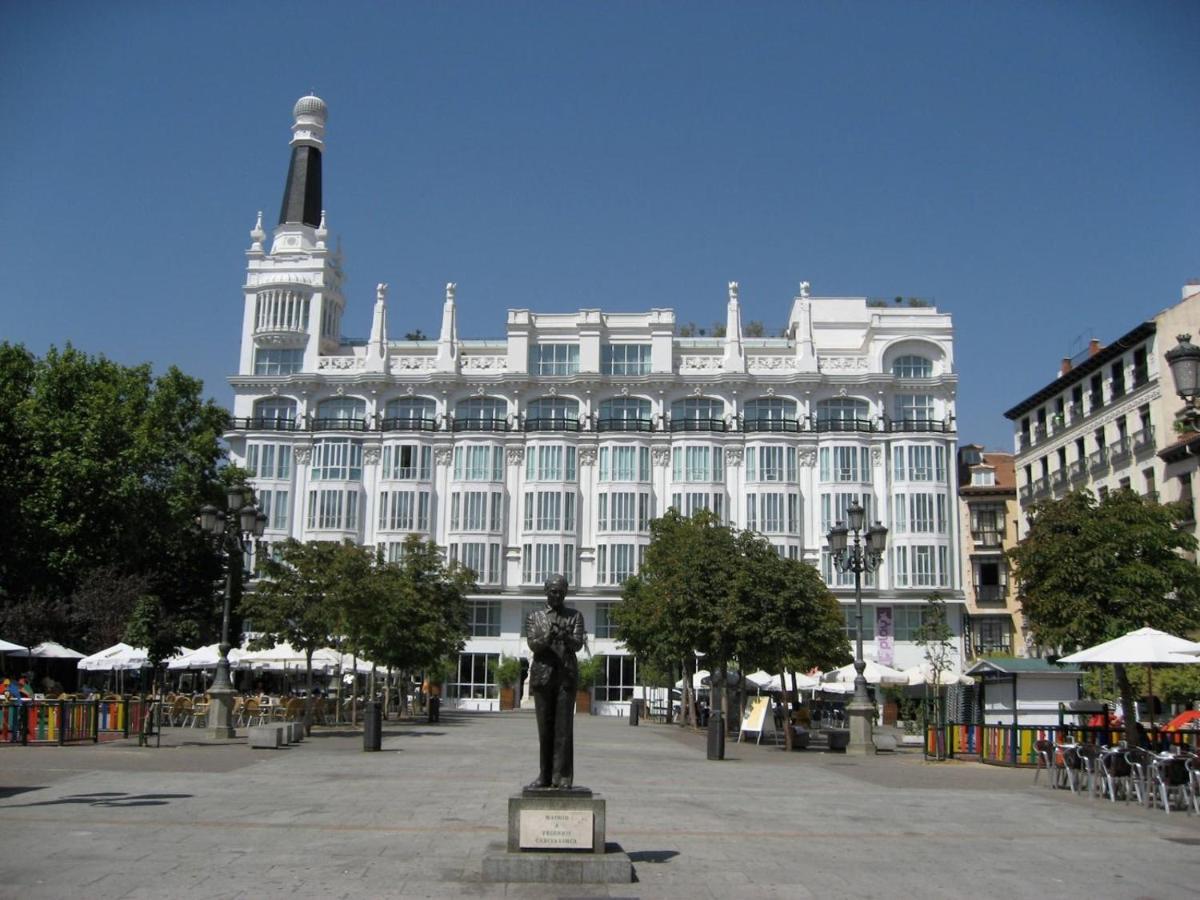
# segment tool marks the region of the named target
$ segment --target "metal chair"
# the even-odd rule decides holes
[[[1059,768],[1056,763],[1056,750],[1053,742],[1046,739],[1036,740],[1034,745],[1036,761],[1034,784],[1036,784],[1042,770],[1046,769],[1048,778],[1046,787],[1051,788],[1058,787],[1060,776]]]
[[[1093,743],[1083,743],[1078,746],[1077,751],[1080,762],[1081,774],[1086,774],[1088,793],[1094,797],[1101,785],[1101,750],[1099,746]]]
[[[1058,745],[1062,761],[1062,769],[1067,785],[1073,793],[1077,793],[1081,779],[1081,775],[1085,771],[1082,757],[1077,746],[1073,745]]]
[[[1179,756],[1169,758],[1159,757],[1154,759],[1151,766],[1152,783],[1155,795],[1152,804],[1156,804],[1160,799],[1165,813],[1170,813],[1172,794],[1178,794],[1185,802],[1185,809],[1190,793],[1190,775],[1186,766],[1187,759]]]
[[[1200,815],[1200,757],[1192,755],[1184,761],[1189,777],[1187,792],[1190,798],[1192,810]]]
[[[1120,746],[1103,750],[1100,759],[1100,770],[1103,780],[1101,793],[1108,796],[1112,802],[1116,802],[1117,790],[1120,786],[1123,799],[1128,801],[1131,790],[1132,769],[1127,761],[1125,748]]]
[[[1130,748],[1125,755],[1126,760],[1131,769],[1130,779],[1132,783],[1139,803],[1143,805],[1149,805],[1151,797],[1152,784],[1151,777],[1151,768],[1155,759],[1154,755],[1144,748]]]

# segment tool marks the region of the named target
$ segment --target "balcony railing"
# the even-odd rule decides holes
[[[1155,435],[1153,426],[1145,426],[1133,436],[1133,448],[1135,453],[1140,454],[1155,449]]]
[[[974,644],[974,651],[976,656],[993,654],[998,655],[1011,655],[1012,651],[1012,646],[1010,641],[990,641],[988,642],[979,642]]]
[[[653,432],[655,428],[652,419],[630,418],[603,418],[596,421],[596,428],[598,432]]]
[[[243,417],[231,419],[231,427],[236,430],[294,431],[299,430],[299,426],[295,419],[284,419],[269,417]]]
[[[972,529],[972,539],[978,545],[985,547],[995,547],[1000,546],[1002,539],[1002,531],[992,528],[985,529]]]
[[[465,418],[453,420],[451,428],[452,432],[504,432],[510,430],[508,420],[504,418]]]
[[[359,432],[368,430],[368,424],[366,418],[344,418],[335,417],[331,418],[314,418],[310,420],[310,431],[352,431]]]
[[[1132,440],[1127,436],[1118,439],[1110,448],[1110,459],[1114,462],[1128,458],[1132,452]]]
[[[1084,418],[1084,413],[1082,401],[1074,401],[1068,407],[1069,414],[1072,422],[1076,422]]]
[[[1006,598],[1007,590],[1006,585],[975,585],[975,596],[977,605],[992,605],[1003,604]]]
[[[899,420],[888,420],[886,429],[890,432],[923,432],[948,433],[954,430],[952,421],[948,420],[922,419],[903,419]]]
[[[1063,486],[1067,483],[1068,474],[1066,469],[1057,469],[1052,472],[1050,477],[1052,485],[1056,488]]]
[[[393,417],[380,420],[380,431],[438,431],[438,424],[436,419],[420,417]]]
[[[1068,477],[1072,480],[1078,480],[1086,477],[1088,470],[1086,461],[1082,459],[1077,459],[1068,464]]]
[[[558,418],[542,418],[526,419],[523,425],[525,432],[563,432],[580,431],[580,419]]]
[[[876,430],[874,420],[853,418],[855,419],[816,419],[814,425],[814,430],[819,433],[836,432],[847,432],[870,433]]]
[[[1020,485],[1019,494],[1021,500],[1027,501],[1032,499],[1034,494],[1034,488],[1033,484]]]
[[[1033,436],[1035,441],[1039,441],[1044,440],[1047,436],[1047,425],[1043,422],[1038,422],[1033,429]]]
[[[801,420],[788,418],[774,419],[760,418],[762,419],[746,419],[742,421],[742,431],[749,432],[797,433],[803,431]]]
[[[722,419],[672,418],[669,423],[669,431],[674,432],[725,432],[729,430],[727,423]]]
[[[1107,448],[1100,448],[1089,455],[1089,469],[1096,470],[1106,468],[1109,464]]]

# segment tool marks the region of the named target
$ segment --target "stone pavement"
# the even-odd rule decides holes
[[[609,840],[619,842],[635,861],[636,884],[577,888],[482,883],[479,876],[481,855],[505,838],[507,796],[534,775],[535,725],[531,714],[446,714],[439,725],[387,723],[382,753],[362,753],[360,734],[330,730],[297,747],[252,751],[242,741],[205,747],[177,729],[159,749],[139,749],[131,743],[43,748],[0,747],[0,897],[177,898],[441,897],[848,898],[1176,898],[1200,894],[1200,820],[1033,787],[1032,774],[960,762],[925,763],[917,752],[868,759],[731,744],[726,762],[705,761],[703,737],[658,724],[630,728],[625,719],[577,718],[577,780],[608,797]]]

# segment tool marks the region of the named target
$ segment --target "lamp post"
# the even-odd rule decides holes
[[[1193,430],[1200,429],[1200,411],[1197,407],[1197,402],[1200,398],[1200,348],[1190,342],[1191,335],[1185,333],[1177,336],[1178,344],[1165,354],[1176,388],[1176,393],[1186,404],[1178,419]]]
[[[867,693],[867,684],[864,674],[863,640],[862,573],[875,571],[880,565],[886,544],[887,528],[877,522],[864,531],[865,509],[856,502],[847,507],[848,526],[839,522],[829,530],[828,538],[832,561],[840,572],[854,572],[856,615],[856,650],[854,666],[856,673],[853,698],[847,708],[850,730],[847,754],[866,754],[874,752],[871,719],[875,711]]]
[[[253,505],[253,490],[235,485],[227,490],[227,511],[223,512],[211,505],[205,505],[200,512],[200,528],[212,538],[226,565],[221,637],[216,675],[209,691],[208,737],[216,739],[232,738],[235,732],[232,722],[232,705],[234,690],[230,677],[228,653],[231,648],[229,636],[232,597],[240,578],[244,555],[249,551],[253,540],[262,536],[268,517]]]

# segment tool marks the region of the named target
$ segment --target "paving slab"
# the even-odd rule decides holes
[[[137,748],[131,741],[78,747],[0,747],[0,898],[103,898],[515,897],[704,898],[1003,897],[1173,898],[1195,896],[1200,882],[1200,817],[1147,810],[1033,786],[1033,773],[962,762],[929,763],[913,750],[867,758],[730,743],[726,761],[706,761],[704,735],[649,723],[635,730],[619,719],[583,716],[576,719],[576,778],[607,796],[608,838],[627,850],[635,868],[635,884],[567,886],[484,883],[480,872],[488,848],[506,838],[508,796],[535,775],[536,726],[530,713],[468,714],[444,710],[440,724],[387,722],[381,753],[363,753],[361,731],[317,728],[305,744],[263,755],[239,740],[210,745],[182,729],[165,733],[163,748]]]

